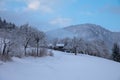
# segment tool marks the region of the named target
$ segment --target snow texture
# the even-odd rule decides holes
[[[57,51],[53,51],[54,55],[54,57],[50,57],[36,58],[31,57],[23,58],[20,59],[20,58],[13,57],[13,62],[8,62],[6,63],[0,62],[0,80],[120,80],[120,63],[119,63],[105,59],[91,56],[87,55],[77,55],[77,56],[67,53]]]

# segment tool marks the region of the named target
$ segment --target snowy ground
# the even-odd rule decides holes
[[[120,80],[120,63],[119,63],[112,61],[100,58],[90,56],[86,55],[79,55],[77,56],[69,54],[66,53],[66,54],[62,52],[54,51],[55,55],[54,57],[50,57],[36,58],[31,57],[19,59],[20,58],[13,58],[13,62],[1,63],[0,61],[0,80]]]

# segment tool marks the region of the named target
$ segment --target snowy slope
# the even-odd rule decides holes
[[[94,57],[86,55],[80,55],[76,56],[71,54],[55,51],[54,50],[55,55],[54,57],[50,57],[36,58],[32,58],[32,57],[21,59],[17,58],[13,58],[13,62],[5,63],[1,64],[0,67],[0,80],[120,80],[120,63],[119,63],[112,61],[96,57]]]

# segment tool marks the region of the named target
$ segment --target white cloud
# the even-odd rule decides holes
[[[60,7],[63,3],[61,3],[65,1],[63,0],[0,0],[0,9],[1,7],[1,6],[6,7],[7,6],[11,6],[8,4],[11,4],[15,2],[17,3],[15,4],[24,4],[22,6],[18,5],[19,6],[14,8],[16,9],[15,12],[16,11],[19,10],[17,11],[21,10],[21,12],[28,12],[26,11],[30,12],[29,11],[35,12],[36,11],[42,13],[51,13],[49,14],[54,13],[56,12],[54,11],[58,8],[56,7]],[[14,11],[15,10],[11,9],[12,10]]]
[[[72,20],[69,18],[63,18],[59,17],[57,18],[56,18],[50,21],[49,23],[53,25],[55,25],[64,26],[62,27],[70,25]]]
[[[28,0],[26,1],[27,5],[27,8],[24,9],[27,11],[39,11],[43,13],[52,13],[54,11],[52,7],[47,3],[45,1],[47,0],[43,1],[45,0]]]
[[[35,1],[37,0],[33,1],[32,0],[29,4],[28,2],[28,7],[27,5],[28,9],[33,10],[38,10],[40,6],[40,1]]]

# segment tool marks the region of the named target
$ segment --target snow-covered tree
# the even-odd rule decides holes
[[[24,54],[26,55],[27,54],[26,50],[28,46],[30,41],[33,37],[35,35],[33,35],[35,31],[34,32],[34,28],[31,27],[27,24],[23,25],[20,27],[20,31],[21,35],[20,33],[21,38],[21,42],[24,48]]]
[[[10,33],[11,32],[4,29],[0,31],[1,37],[1,46],[2,44],[1,49],[2,47],[1,54],[3,55],[7,55],[8,53],[7,52],[7,48],[10,43],[9,37],[10,38],[11,37]]]
[[[33,39],[36,45],[37,50],[36,53],[37,51],[37,56],[39,56],[39,51],[38,53],[39,49],[40,45],[39,45],[41,41],[43,41],[45,38],[45,34],[43,32],[39,31],[36,29],[35,31],[34,29],[33,37],[34,35]]]
[[[95,50],[94,56],[95,55],[100,57],[104,57],[108,58],[109,57],[108,53],[109,55],[109,51],[107,46],[104,41],[100,40],[95,40],[91,42],[94,50]]]
[[[1,34],[0,38],[0,42],[1,50],[0,49],[2,57],[3,60],[7,60],[8,58],[9,57],[13,55],[15,51],[15,49],[16,51],[18,47],[19,48],[17,44],[18,44],[18,40],[17,42],[18,36],[17,37],[15,31],[17,30],[15,30],[1,29],[0,32],[0,36]],[[19,51],[16,52],[19,53]]]
[[[73,39],[67,39],[65,42],[66,46],[65,44],[65,49],[69,50],[74,53],[75,53],[76,56],[78,52],[79,53],[82,49],[83,45],[82,47],[83,43],[83,40],[79,38],[74,37]]]

